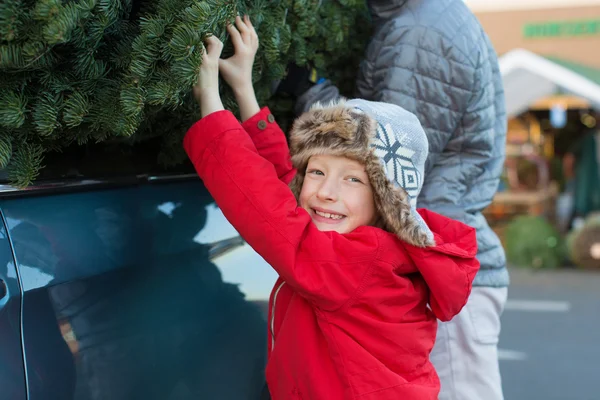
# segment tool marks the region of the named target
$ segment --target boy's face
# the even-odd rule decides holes
[[[308,212],[319,230],[324,231],[335,231],[339,233],[348,233],[360,226],[373,225],[377,220],[377,214],[374,201],[374,193],[363,165],[356,161],[340,156],[321,155],[313,156],[309,159],[299,200],[300,206]]]

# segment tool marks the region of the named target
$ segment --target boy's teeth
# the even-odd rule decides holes
[[[322,212],[315,210],[315,212],[316,214],[326,218],[333,219],[341,219],[342,217],[341,215],[337,215],[324,212]]]

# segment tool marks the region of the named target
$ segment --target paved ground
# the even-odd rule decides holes
[[[504,391],[506,400],[600,400],[600,272],[594,273],[569,270],[547,272],[512,269],[507,308],[502,319],[503,323],[500,344],[500,360]]]

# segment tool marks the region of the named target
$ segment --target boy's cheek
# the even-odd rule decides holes
[[[307,201],[310,196],[308,194],[310,190],[309,189],[310,184],[305,179],[299,195],[299,206],[305,209],[308,202],[309,201]]]

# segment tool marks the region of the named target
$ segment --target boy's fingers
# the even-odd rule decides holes
[[[244,19],[245,23],[248,28],[250,35],[251,41],[253,45],[253,46],[257,47],[258,43],[258,36],[252,24],[249,16],[245,14]]]
[[[253,32],[255,32],[255,30],[253,24],[252,24],[249,16],[247,15],[244,16],[244,21],[247,27]]]
[[[230,35],[235,48],[237,49],[243,42],[240,33],[232,24],[228,24],[226,29]]]
[[[238,15],[236,18],[235,22],[238,29],[242,34],[246,34],[249,33],[249,29],[240,16]]]
[[[221,52],[223,47],[223,43],[215,36],[210,36],[206,38],[205,39],[205,44],[206,52],[210,55],[212,55],[216,53],[216,56],[219,56]]]

